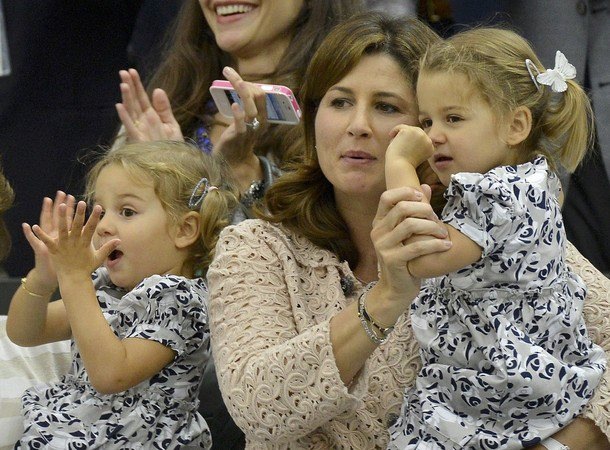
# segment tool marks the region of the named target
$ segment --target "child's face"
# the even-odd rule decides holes
[[[117,249],[105,260],[104,265],[108,270],[111,280],[115,285],[130,290],[145,278],[155,274],[180,274],[185,257],[175,244],[175,237],[177,226],[172,223],[154,191],[152,180],[136,180],[120,165],[109,165],[100,172],[95,187],[95,202],[103,207],[103,216],[96,229],[95,241],[96,247],[113,238],[120,238],[120,243]]]
[[[490,106],[475,90],[465,75],[456,73],[446,74],[439,72],[422,72],[417,83],[417,95],[420,123],[433,142],[435,149],[433,156],[429,160],[430,165],[437,174],[444,185],[448,185],[452,174],[463,172],[484,173],[498,166],[511,164],[513,160],[506,138],[507,127],[498,121]]]

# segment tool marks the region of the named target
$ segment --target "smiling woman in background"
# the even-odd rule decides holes
[[[222,154],[231,167],[235,178],[247,203],[260,198],[277,173],[274,162],[280,165],[287,158],[285,136],[292,128],[286,125],[264,125],[256,131],[245,125],[252,122],[263,104],[263,91],[243,82],[234,72],[230,77],[246,106],[246,111],[232,121],[219,114],[208,90],[214,80],[225,78],[223,67],[232,66],[246,81],[279,84],[291,87],[298,100],[306,67],[317,47],[333,26],[362,9],[361,0],[262,0],[245,4],[231,4],[210,0],[187,0],[180,11],[168,51],[161,65],[148,84],[147,94],[135,70],[121,71],[123,103],[116,106],[125,128],[127,141],[193,138],[203,151]]]

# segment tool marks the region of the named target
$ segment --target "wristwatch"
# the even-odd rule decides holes
[[[546,447],[547,450],[570,450],[570,447],[561,443],[558,441],[550,437],[545,438],[540,444]]]

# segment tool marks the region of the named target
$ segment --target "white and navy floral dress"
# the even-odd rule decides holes
[[[110,282],[106,269],[100,268],[93,275],[99,303],[110,326],[119,338],[139,338],[157,341],[176,352],[175,360],[151,378],[123,392],[109,395],[101,394],[92,387],[76,344],[72,342],[73,361],[69,373],[51,385],[39,385],[27,390],[23,396],[23,402],[25,433],[14,448],[91,449],[148,449],[211,448],[211,438],[207,424],[198,412],[198,392],[204,368],[209,357],[209,333],[207,311],[207,289],[202,279],[189,279],[176,275],[150,276],[129,292],[122,291]]]
[[[482,258],[474,264],[442,277],[426,280],[418,297],[412,305],[412,327],[421,347],[423,366],[414,386],[406,391],[399,419],[390,429],[392,449],[517,449],[532,445],[555,432],[578,415],[600,380],[606,365],[604,351],[589,340],[581,313],[586,292],[584,284],[565,264],[565,234],[557,197],[560,189],[557,177],[549,171],[546,160],[540,156],[532,162],[516,166],[499,167],[485,174],[461,173],[453,176],[446,195],[448,200],[442,219],[482,247]]]

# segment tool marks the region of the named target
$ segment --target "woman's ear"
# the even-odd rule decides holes
[[[198,240],[200,236],[200,214],[194,211],[190,211],[184,215],[177,225],[176,233],[174,238],[175,244],[178,248],[184,248],[188,247]]]
[[[525,106],[519,106],[509,114],[509,126],[507,130],[506,143],[511,146],[515,146],[520,144],[527,139],[531,131],[532,125],[532,115],[530,109]]]

